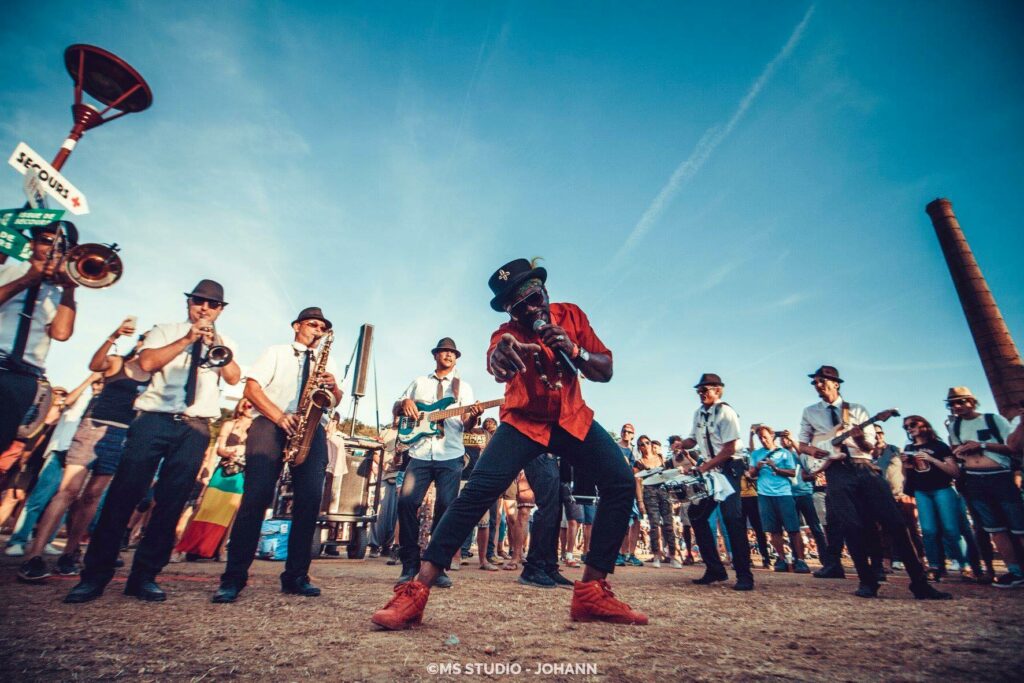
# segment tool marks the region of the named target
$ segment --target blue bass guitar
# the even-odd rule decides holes
[[[416,402],[416,406],[419,411],[419,420],[414,420],[406,416],[399,416],[397,431],[397,438],[399,442],[408,445],[427,437],[432,437],[443,434],[443,423],[445,419],[459,416],[471,410],[474,405],[479,405],[482,409],[486,409],[504,404],[504,398],[484,402],[466,406],[450,407],[455,401],[455,397],[445,397],[433,403]]]

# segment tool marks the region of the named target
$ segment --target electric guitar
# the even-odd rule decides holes
[[[457,400],[453,397],[449,396],[432,403],[416,402],[416,406],[419,411],[419,419],[415,420],[403,415],[398,418],[397,433],[397,439],[400,443],[409,445],[423,438],[432,437],[443,434],[443,423],[445,419],[460,416],[472,409],[475,404],[451,408],[449,407]],[[505,398],[478,403],[480,407],[486,409],[504,404]]]
[[[882,411],[856,426],[843,430],[841,425],[835,428],[835,435],[815,442],[811,445],[820,450],[827,451],[831,454],[820,458],[813,456],[809,461],[808,474],[814,474],[820,471],[827,462],[842,459],[848,456],[844,453],[836,451],[855,429],[862,429],[878,422],[883,422],[891,418],[900,416],[899,411],[894,408]]]

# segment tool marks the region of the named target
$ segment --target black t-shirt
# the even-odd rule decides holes
[[[931,463],[925,463],[928,469],[924,472],[920,472],[915,469],[906,470],[907,490],[932,491],[939,490],[951,486],[953,478]],[[914,463],[913,453],[920,451],[926,452],[936,459],[941,461],[952,457],[952,451],[946,444],[938,440],[931,440],[922,445],[910,444],[904,448],[904,453],[909,457],[909,462]]]

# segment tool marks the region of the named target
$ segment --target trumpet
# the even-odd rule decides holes
[[[233,357],[233,353],[230,348],[220,343],[221,339],[217,333],[214,325],[211,323],[207,330],[212,338],[212,341],[202,360],[202,367],[207,368],[217,368],[224,367],[232,361]]]

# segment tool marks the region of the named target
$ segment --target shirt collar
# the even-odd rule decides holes
[[[838,408],[842,407],[843,399],[841,395],[837,397],[836,402],[828,403],[822,399],[820,403],[827,410],[831,406]]]
[[[451,381],[453,378],[458,377],[457,369],[453,369],[452,371],[443,377],[439,377],[436,375],[436,371],[431,371],[428,376],[429,379],[437,380],[443,383],[446,381]]]
[[[307,346],[296,341],[292,341],[291,348],[295,351],[297,355],[305,353],[309,349]]]

